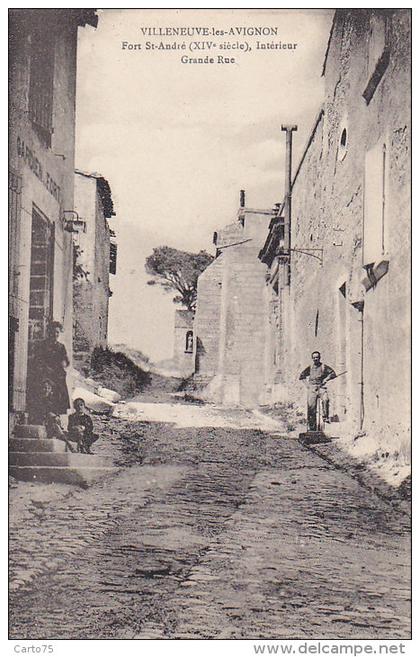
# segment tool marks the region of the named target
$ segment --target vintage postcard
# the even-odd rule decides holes
[[[349,644],[351,654],[403,652],[411,635],[411,9],[19,9],[9,9],[9,637],[19,647],[38,640],[54,653],[54,640],[249,640],[253,654],[283,650],[321,654],[324,641]]]

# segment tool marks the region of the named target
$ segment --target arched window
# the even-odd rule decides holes
[[[349,134],[347,120],[345,116],[341,123],[339,131],[339,140],[338,144],[337,157],[338,161],[343,161],[346,156],[348,150]]]
[[[185,343],[185,352],[188,353],[192,353],[193,351],[193,332],[192,330],[188,330],[186,334]]]

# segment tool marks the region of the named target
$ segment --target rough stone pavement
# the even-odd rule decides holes
[[[168,638],[235,639],[410,639],[410,521],[348,476],[292,440],[254,430],[204,427],[178,428],[171,424],[130,422],[102,419],[104,438],[100,449],[124,467],[116,474],[86,490],[72,489],[66,496],[34,505],[31,522],[10,522],[10,639]]]

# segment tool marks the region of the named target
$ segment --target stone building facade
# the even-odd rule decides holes
[[[195,369],[194,358],[194,334],[193,330],[194,314],[187,310],[176,310],[174,320],[174,349],[173,364],[176,372],[185,377],[192,375]]]
[[[9,121],[9,350],[10,358],[9,381],[9,410],[13,412],[26,412],[27,379],[34,343],[44,338],[47,325],[50,320],[59,321],[64,326],[63,339],[70,357],[72,353],[72,235],[68,230],[67,220],[74,209],[74,157],[75,135],[76,59],[78,26],[97,25],[97,17],[94,9],[18,10],[9,10]]]
[[[198,279],[197,305],[194,323],[196,378],[206,385],[204,396],[218,403],[230,405],[256,406],[264,398],[265,327],[264,319],[267,315],[267,298],[265,280],[266,269],[257,257],[265,238],[270,218],[269,213],[265,214],[243,208],[238,220],[215,234],[216,258]]]
[[[341,376],[329,384],[334,435],[357,437],[388,452],[409,456],[410,405],[410,137],[411,68],[410,53],[410,10],[340,10],[335,13],[322,72],[325,79],[325,97],[300,160],[291,175],[291,190],[273,216],[241,213],[239,221],[226,227],[214,237],[218,256],[199,278],[197,308],[194,326],[196,341],[196,377],[206,384],[205,395],[219,403],[252,406],[286,400],[306,408],[306,390],[297,377],[310,362],[312,350],[320,350],[323,360]]]
[[[76,170],[75,177],[75,200],[74,205],[78,220],[83,226],[75,236],[74,251],[75,264],[77,268],[73,286],[74,319],[73,317],[73,349],[75,366],[83,368],[89,364],[91,355],[95,347],[107,347],[109,299],[111,294],[110,287],[110,272],[116,274],[116,242],[107,220],[115,215],[110,186],[107,180],[99,174],[91,174]]]
[[[276,373],[281,386],[276,388],[273,370],[268,372],[266,387],[275,399],[284,394],[304,405],[305,393],[297,380],[299,372],[308,364],[312,350],[320,350],[325,362],[344,374],[329,386],[333,399],[332,411],[342,423],[336,432],[369,436],[391,451],[408,451],[410,419],[410,87],[410,10],[337,10],[335,15],[322,73],[325,77],[325,100],[293,180],[290,254],[284,253],[272,227],[260,257],[269,266],[271,279],[276,268],[280,271],[280,287],[270,291],[277,313],[270,313],[272,349],[280,340],[281,364]],[[280,213],[277,223],[277,231],[283,220]]]

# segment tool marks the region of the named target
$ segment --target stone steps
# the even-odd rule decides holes
[[[48,453],[52,452],[57,453],[61,453],[66,452],[66,444],[62,441],[54,439],[17,438],[9,438],[9,448],[10,452],[43,452]]]
[[[13,436],[9,438],[9,474],[18,480],[35,482],[52,483],[62,483],[86,487],[105,475],[116,472],[118,468],[114,467],[104,458],[94,454],[71,453],[64,442],[60,440],[47,438],[45,427],[38,425],[15,425]]]
[[[47,439],[46,428],[42,425],[17,425],[14,427],[13,434],[16,438],[39,439]]]
[[[88,454],[65,452],[33,452],[27,451],[21,452],[17,452],[9,452],[9,464],[12,466],[57,466],[62,467],[66,466],[75,467],[102,467],[109,464],[105,459],[94,454],[90,455]]]
[[[78,467],[62,466],[12,466],[9,467],[9,474],[19,480],[24,481],[50,483],[62,483],[76,485],[86,487],[105,475],[115,472],[118,469],[114,467],[88,467],[82,466]]]
[[[306,446],[311,445],[321,444],[331,442],[331,438],[327,437],[325,433],[321,431],[307,431],[305,432],[299,433],[299,442]]]

